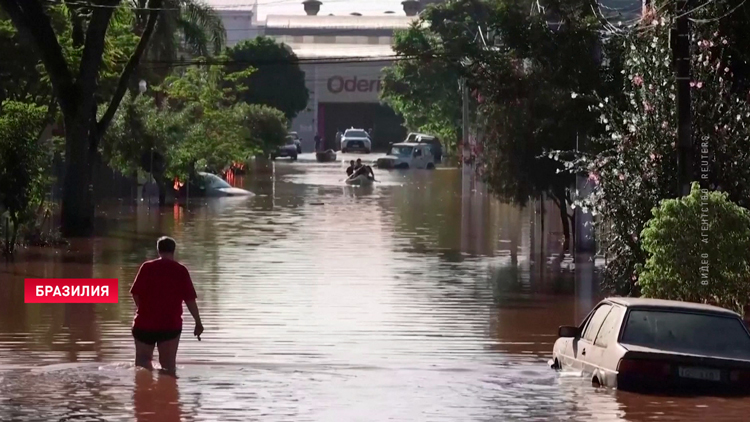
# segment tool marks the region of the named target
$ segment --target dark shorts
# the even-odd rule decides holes
[[[142,329],[132,328],[132,334],[135,339],[141,342],[149,345],[153,345],[167,341],[176,339],[180,337],[182,330],[156,331],[140,330]]]

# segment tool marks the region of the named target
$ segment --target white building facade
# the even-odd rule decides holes
[[[241,41],[259,36],[269,36],[289,46],[295,53],[306,76],[306,84],[310,97],[308,104],[291,123],[291,130],[297,132],[302,140],[303,150],[308,152],[314,150],[314,137],[319,134],[329,147],[333,147],[336,132],[351,127],[372,129],[374,134],[374,148],[384,148],[388,143],[402,140],[405,133],[401,119],[388,107],[382,104],[379,97],[383,69],[391,65],[395,54],[392,48],[394,31],[406,29],[415,20],[422,4],[415,0],[403,1],[404,10],[399,13],[390,12],[375,16],[362,16],[358,14],[318,16],[322,3],[316,0],[306,0],[300,8],[307,15],[269,15],[263,21],[257,22],[257,5],[251,10],[223,9],[219,10],[227,32],[227,45],[231,47]],[[424,0],[427,4],[436,0]]]

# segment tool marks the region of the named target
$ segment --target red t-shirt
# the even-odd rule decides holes
[[[173,260],[159,258],[142,264],[129,293],[139,296],[139,304],[132,327],[144,330],[165,331],[182,329],[182,301],[196,300],[197,296],[187,268]]]

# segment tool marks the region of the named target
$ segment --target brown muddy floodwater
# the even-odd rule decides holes
[[[528,211],[496,203],[477,192],[463,200],[459,170],[376,172],[382,183],[366,189],[342,186],[343,165],[307,162],[277,163],[273,171],[234,181],[257,195],[251,198],[202,201],[159,211],[145,203],[104,205],[106,236],[73,244],[70,252],[27,251],[12,264],[0,264],[0,421],[344,421],[647,421],[747,421],[750,405],[748,399],[678,398],[650,397],[596,389],[576,374],[557,374],[546,366],[558,325],[577,323],[599,298],[592,264],[539,256],[539,228]],[[135,371],[131,363],[134,352],[129,330],[134,307],[126,292],[142,260],[154,257],[155,238],[167,234],[178,239],[178,256],[192,271],[206,328],[202,343],[185,334],[178,355],[179,381]],[[120,303],[113,305],[24,305],[23,277],[117,277],[120,283]],[[560,248],[551,239],[545,246],[545,256]],[[186,331],[192,330],[192,320],[186,313]]]

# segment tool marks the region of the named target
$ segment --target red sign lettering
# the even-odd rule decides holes
[[[374,92],[380,92],[381,86],[381,79],[360,79],[355,76],[351,78],[345,78],[341,76],[333,76],[328,79],[327,86],[328,91],[334,94],[338,94],[344,92],[361,92],[365,93]]]

